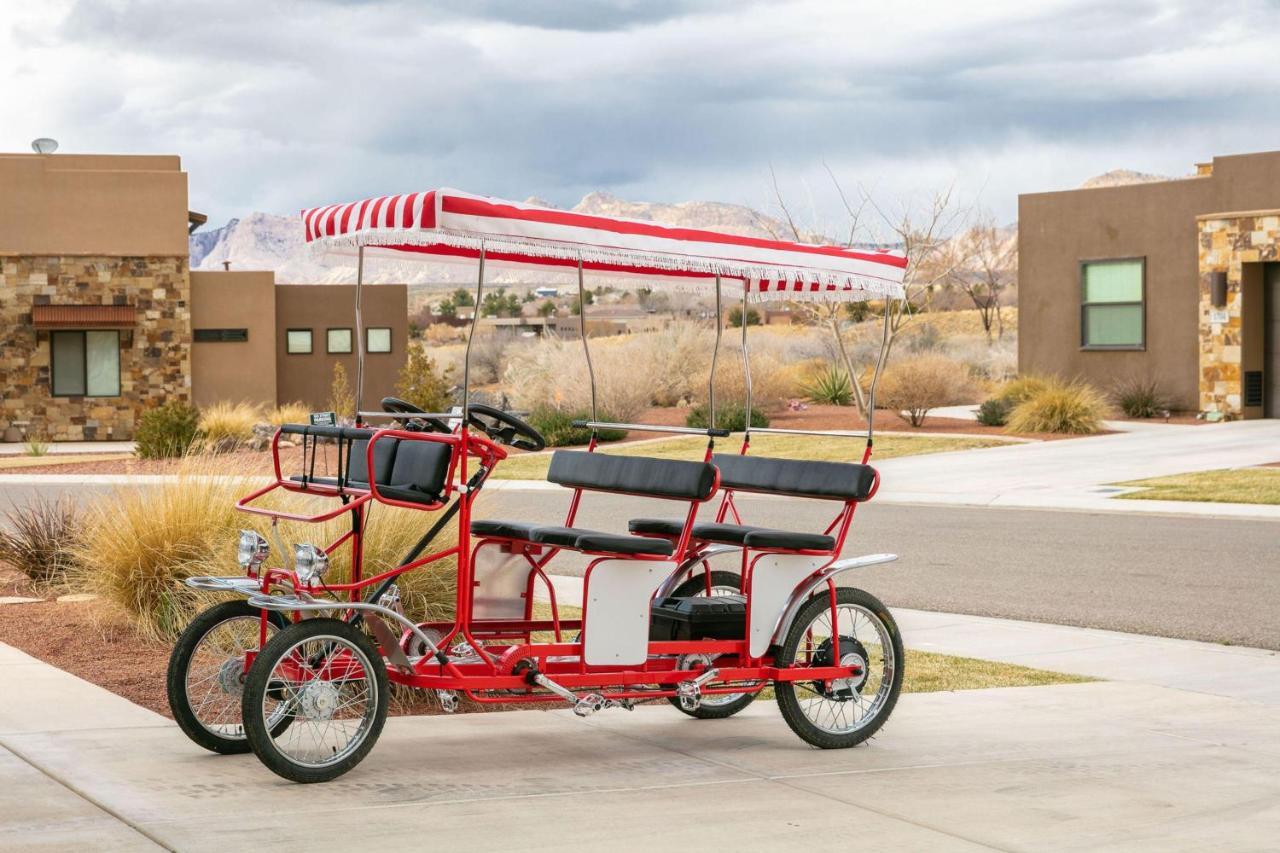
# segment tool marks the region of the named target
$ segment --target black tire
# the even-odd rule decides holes
[[[242,754],[250,751],[250,746],[244,734],[242,724],[238,733],[218,732],[203,723],[188,694],[188,676],[193,659],[202,642],[219,626],[235,620],[259,620],[261,612],[242,599],[219,603],[199,613],[180,635],[171,653],[166,676],[166,687],[169,706],[176,722],[189,739],[201,747],[219,754]],[[268,612],[270,625],[268,638],[289,623],[282,613]],[[239,723],[240,695],[242,691],[232,693],[222,689],[227,698],[227,706]],[[282,728],[290,724],[287,715],[277,727]]]
[[[878,620],[893,654],[891,671],[888,680],[884,678],[883,663],[880,669],[880,682],[872,701],[874,713],[849,730],[833,731],[818,725],[808,716],[796,688],[811,691],[816,688],[826,693],[827,685],[821,682],[808,683],[775,681],[775,692],[779,709],[790,728],[801,738],[812,745],[825,749],[850,748],[870,738],[884,725],[894,708],[900,692],[904,670],[903,648],[899,630],[885,605],[872,595],[860,589],[843,587],[837,590],[837,607],[857,607]],[[774,661],[779,668],[791,666],[811,624],[831,608],[824,590],[803,605],[789,628],[781,650]],[[855,688],[860,696],[872,674],[869,666],[863,682]],[[828,702],[845,701],[836,699],[819,699]],[[846,637],[842,621],[841,636]],[[841,656],[846,656],[842,645]]]
[[[357,628],[341,620],[328,618],[302,620],[279,632],[257,656],[245,682],[242,711],[247,739],[255,754],[271,771],[288,780],[301,783],[326,782],[343,775],[362,761],[376,742],[385,723],[389,706],[389,686],[385,664],[378,649],[369,637]],[[373,709],[359,725],[363,739],[345,751],[340,759],[317,766],[296,761],[282,751],[276,740],[277,734],[268,731],[264,713],[268,701],[278,699],[286,688],[272,678],[277,665],[297,644],[327,637],[335,638],[364,658],[359,661],[367,676],[372,675]],[[294,713],[294,729],[306,725],[308,721]]]
[[[756,697],[756,693],[746,693],[735,699],[721,704],[701,704],[694,711],[683,708],[676,697],[667,697],[671,705],[686,715],[699,719],[724,719],[732,716],[749,706]],[[704,571],[695,570],[692,575],[673,590],[672,597],[694,597],[706,594],[706,584]],[[729,589],[740,592],[741,586],[741,577],[738,573],[724,570],[711,570],[711,581],[713,589]],[[714,701],[716,694],[710,694]]]

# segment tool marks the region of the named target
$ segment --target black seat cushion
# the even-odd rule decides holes
[[[695,538],[707,541],[731,544],[742,545],[748,533],[763,529],[745,525],[726,523],[701,523],[694,526],[692,533]]]
[[[554,453],[548,474],[548,480],[568,487],[673,499],[705,500],[712,494],[715,483],[715,469],[710,463],[613,455],[591,452],[558,450]]]
[[[629,554],[640,554],[670,556],[674,550],[672,543],[666,540],[646,537],[606,534],[602,533],[588,533],[578,537],[575,544],[576,549],[584,551]]]
[[[537,529],[537,525],[525,522],[497,520],[473,520],[470,525],[470,530],[473,535],[486,537],[490,536],[515,539],[530,539],[533,531]]]
[[[539,526],[534,529],[529,537],[531,541],[566,548],[574,548],[579,537],[589,534],[606,536],[611,535],[592,530],[559,526]]]
[[[683,531],[684,525],[684,519],[671,519],[639,518],[628,521],[628,530],[634,534],[657,536],[679,537]]]
[[[769,529],[753,529],[744,536],[743,544],[748,548],[787,549],[829,551],[835,547],[835,538],[828,535]]]
[[[789,460],[766,457],[726,454],[713,454],[713,462],[720,472],[722,487],[738,490],[824,499],[864,500],[870,492],[875,480],[875,471],[871,466],[853,463]]]
[[[447,481],[452,451],[451,445],[441,442],[421,440],[402,440],[396,450],[387,486],[378,480],[379,493],[394,499],[423,503],[432,503],[440,501]],[[375,454],[379,448],[375,444]]]

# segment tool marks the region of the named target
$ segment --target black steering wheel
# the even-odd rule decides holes
[[[430,417],[418,417],[426,414],[425,410],[399,398],[391,397],[384,397],[381,401],[382,410],[388,414],[407,415],[412,417],[401,420],[407,429],[412,429],[411,421],[417,421],[426,425],[431,432],[448,433],[453,432],[444,421]]]
[[[468,405],[468,420],[469,424],[497,442],[526,451],[542,451],[546,446],[546,440],[540,432],[524,421],[512,414],[487,405],[472,403]]]

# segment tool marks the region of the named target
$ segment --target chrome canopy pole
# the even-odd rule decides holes
[[[752,426],[752,380],[749,357],[747,328],[748,324],[748,312],[749,308],[748,299],[750,279],[744,279],[743,284],[742,314],[741,321],[741,337],[742,355],[745,383],[745,420],[744,431],[745,439],[749,442]]]
[[[583,262],[579,256],[577,268],[578,277],[579,319],[579,328],[588,371],[591,402],[591,418],[593,422],[598,421],[596,384],[590,350],[588,345],[585,321],[586,301],[585,296]]]
[[[484,282],[485,248],[482,240],[479,247],[477,285],[473,318],[464,357],[463,397],[462,412],[464,424],[469,422],[469,375],[472,346],[476,332],[481,308]]]
[[[358,258],[355,303],[355,333],[357,341],[357,356],[355,414],[355,422],[358,427],[363,424],[359,413],[363,406],[364,369],[365,353],[362,319],[362,295],[364,256],[365,247],[361,244],[358,248]]]
[[[715,377],[722,334],[723,319],[722,310],[721,276],[717,274],[715,278],[715,325],[716,335],[710,371],[708,407],[708,429],[715,429]]]

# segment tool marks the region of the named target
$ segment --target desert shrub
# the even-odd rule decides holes
[[[76,506],[69,498],[49,499],[41,497],[22,504],[13,504],[5,514],[5,523],[0,524],[0,560],[7,562],[42,587],[63,581],[67,572],[74,564],[73,547],[79,532]]]
[[[716,427],[737,432],[745,431],[746,426],[745,405],[740,402],[733,402],[717,406],[716,417]],[[704,405],[698,405],[689,412],[686,418],[686,426],[703,429],[709,427],[708,407]],[[761,428],[769,426],[769,418],[758,408],[752,405],[751,414],[751,426]]]
[[[1119,380],[1112,391],[1112,399],[1125,415],[1134,418],[1151,418],[1157,416],[1170,407],[1156,379],[1133,376]]]
[[[1046,377],[1033,374],[1020,376],[1005,383],[999,390],[998,396],[1009,402],[1011,406],[1015,406],[1059,384],[1059,381],[1051,377]]]
[[[194,466],[184,469],[175,479],[158,485],[123,487],[91,504],[84,513],[82,532],[71,551],[76,560],[69,574],[75,587],[96,593],[123,611],[141,634],[171,640],[197,612],[226,596],[189,589],[182,580],[193,575],[241,575],[234,555],[238,529],[251,526],[267,536],[269,522],[248,517],[234,510],[234,502],[257,484],[243,477],[213,476],[215,470]],[[366,530],[366,576],[394,567],[435,517],[400,508],[377,507],[370,515]],[[409,573],[399,582],[407,613],[433,618],[447,614],[452,606],[455,563],[452,558]],[[321,525],[281,522],[280,535],[285,543],[309,542],[327,544],[349,529],[350,519],[343,516]],[[350,577],[349,548],[343,547],[335,551],[327,578],[342,580]],[[290,495],[287,508],[315,512],[319,499]],[[456,540],[456,525],[449,525],[436,542],[447,544]],[[281,564],[274,540],[269,564]]]
[[[531,411],[526,420],[545,437],[548,445],[554,447],[584,445],[590,441],[591,429],[572,426],[573,421],[590,419],[590,411],[567,411],[548,406],[540,406]],[[597,430],[598,440],[605,442],[621,440],[627,436],[627,431],[612,429]],[[601,419],[607,421],[612,419],[602,414]]]
[[[965,402],[973,395],[972,381],[964,366],[945,356],[936,354],[924,354],[890,361],[881,377],[876,393],[877,406],[895,411],[901,418],[914,426],[921,426],[930,409]]]
[[[483,332],[476,335],[471,346],[471,381],[473,385],[497,382],[503,375],[507,362],[507,352],[514,339],[512,335],[501,331],[493,330],[488,332]]]
[[[549,337],[533,345],[514,348],[504,375],[504,385],[515,407],[530,410],[548,408],[567,413],[582,413],[590,410],[591,398],[589,381],[580,341]],[[633,421],[649,406],[658,383],[662,381],[660,365],[640,360],[627,339],[597,339],[592,342],[592,356],[596,378],[598,410],[620,421]]]
[[[1065,382],[1050,380],[1043,389],[1017,404],[1010,413],[1007,426],[1009,431],[1015,433],[1043,433],[1090,434],[1098,432],[1107,409],[1103,395],[1091,386],[1082,382]]]
[[[233,403],[223,401],[205,408],[199,414],[199,435],[205,446],[217,452],[232,450],[253,439],[253,427],[262,420],[262,414],[258,407],[244,402]]]
[[[820,370],[814,373],[803,386],[804,395],[814,403],[843,406],[851,405],[854,399],[853,392],[848,373],[843,369],[833,364],[827,364]]]
[[[334,363],[328,406],[340,421],[347,422],[355,421],[356,403],[354,392],[348,379],[346,370],[342,363]]]
[[[439,345],[456,343],[465,341],[467,329],[463,327],[454,326],[444,323],[434,323],[426,326],[423,337],[426,342],[434,346]]]
[[[1005,426],[1013,406],[1005,397],[994,397],[986,400],[979,406],[976,418],[980,424],[996,427]]]
[[[307,423],[311,412],[310,408],[304,403],[297,401],[279,405],[266,414],[266,422],[276,427],[286,424],[292,424]]]
[[[440,369],[424,347],[411,345],[406,361],[399,374],[396,391],[398,397],[429,412],[443,412],[452,404],[451,385],[451,371]]]
[[[136,453],[140,458],[153,459],[179,457],[185,455],[197,438],[199,423],[199,413],[193,406],[179,402],[171,402],[144,412],[140,418],[135,433]]]
[[[727,317],[727,323],[729,327],[736,328],[741,328],[743,320],[743,311],[741,306],[735,306],[729,310]],[[748,326],[759,326],[762,322],[760,313],[755,307],[747,307],[746,320]]]
[[[634,336],[627,344],[627,349],[635,363],[646,365],[646,382],[650,384],[648,402],[660,406],[674,406],[700,395],[705,395],[713,343],[713,339],[707,325],[690,321],[679,321],[658,332]]]

